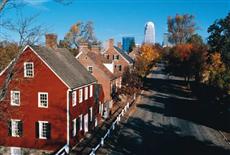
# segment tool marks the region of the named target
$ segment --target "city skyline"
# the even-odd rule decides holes
[[[92,1],[88,0],[84,1],[80,0],[76,1],[69,5],[62,5],[49,0],[22,0],[27,4],[21,9],[24,16],[29,16],[35,14],[39,14],[37,23],[45,25],[50,33],[55,33],[58,35],[58,39],[63,39],[64,36],[68,31],[72,25],[78,21],[93,21],[95,30],[95,34],[98,39],[103,42],[110,38],[114,38],[116,43],[117,42],[121,41],[123,36],[135,37],[136,43],[141,44],[144,39],[144,26],[147,21],[154,21],[156,32],[156,42],[161,44],[163,40],[163,35],[167,30],[167,16],[174,16],[177,14],[184,14],[186,13],[195,15],[195,22],[199,28],[197,31],[205,40],[208,35],[207,30],[208,26],[212,24],[216,19],[223,18],[227,15],[230,7],[230,2],[226,0],[211,0],[213,1],[203,0],[199,1],[197,0],[193,1],[177,0],[172,1],[166,0],[161,1],[157,0],[142,0],[144,1],[136,0],[132,1],[128,0],[120,1],[111,0],[111,1],[98,0]],[[19,13],[15,15],[15,10],[8,10],[6,17],[7,18],[14,20],[18,17]],[[16,40],[14,34],[12,34],[10,39]]]

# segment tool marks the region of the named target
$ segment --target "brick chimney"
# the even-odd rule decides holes
[[[80,43],[79,44],[79,50],[82,51],[87,52],[89,50],[88,45],[88,43],[86,42],[82,42]]]
[[[91,46],[91,51],[95,53],[100,53],[100,46],[96,44],[95,44]]]
[[[46,47],[53,48],[57,48],[57,35],[55,34],[47,34],[45,35],[46,43]]]
[[[114,39],[109,39],[108,42],[108,46],[109,48],[113,48],[114,44]]]
[[[121,42],[118,42],[117,45],[118,48],[122,49],[122,45]]]

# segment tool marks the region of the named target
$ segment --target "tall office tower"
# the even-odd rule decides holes
[[[135,38],[133,37],[122,37],[122,49],[128,53],[132,51],[132,49],[135,45]]]
[[[144,35],[144,43],[153,44],[155,44],[155,30],[154,23],[152,22],[147,22],[145,26]]]

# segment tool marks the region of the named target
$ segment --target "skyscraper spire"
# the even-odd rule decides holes
[[[155,30],[154,23],[152,22],[148,22],[145,24],[144,37],[144,43],[153,44],[155,44]]]

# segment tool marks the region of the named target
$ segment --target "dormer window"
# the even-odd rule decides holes
[[[33,62],[25,62],[24,65],[24,77],[30,78],[34,77],[34,66]]]

